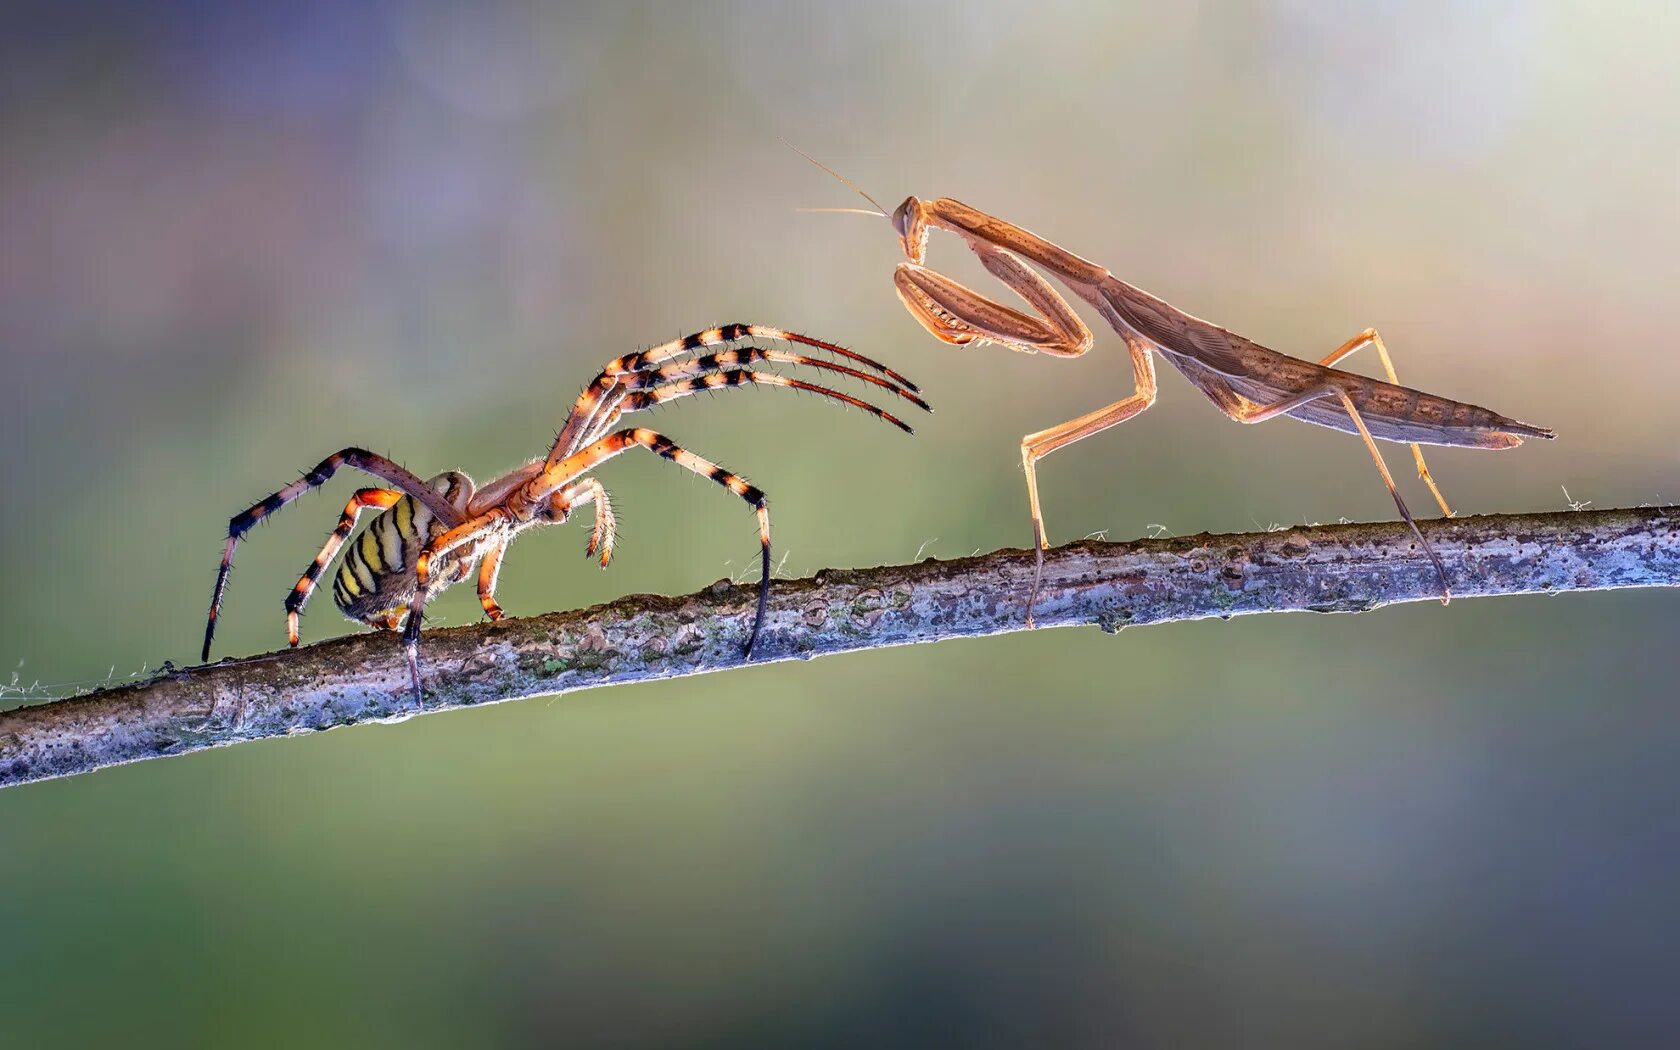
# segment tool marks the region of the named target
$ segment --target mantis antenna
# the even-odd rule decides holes
[[[831,207],[801,207],[794,210],[803,213],[838,213],[857,214],[875,217],[884,217],[884,213],[870,209]]]
[[[881,217],[889,217],[881,204],[850,180],[785,139],[781,139],[783,144],[823,171],[835,178],[874,206],[874,211],[855,208],[801,208],[796,210],[804,212],[832,212],[866,214]]]

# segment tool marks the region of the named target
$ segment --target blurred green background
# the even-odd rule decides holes
[[[1287,351],[1316,358],[1367,324],[1380,327],[1407,382],[1558,429],[1561,440],[1508,453],[1432,452],[1435,474],[1462,513],[1606,507],[1678,496],[1672,282],[1680,228],[1680,13],[1662,4],[766,3],[688,5],[12,4],[0,46],[0,486],[8,506],[0,648],[12,705],[194,657],[226,517],[347,443],[388,451],[423,474],[458,466],[481,480],[545,448],[573,393],[609,356],[715,323],[747,318],[841,340],[919,379],[939,410],[912,440],[842,408],[772,390],[681,402],[654,424],[768,489],[788,575],[1026,544],[1017,438],[1130,390],[1117,338],[1076,362],[941,347],[919,331],[890,292],[895,241],[881,220],[794,211],[859,202],[776,140],[806,147],[885,201],[951,195],[1040,231],[1191,311]],[[1410,606],[1357,617],[1266,617],[1123,632],[1048,631],[578,694],[144,764],[0,793],[0,1044],[20,1045],[662,1046],[1659,1043],[1674,1030],[1680,828],[1674,594],[1643,592]],[[1168,372],[1155,410],[1041,468],[1053,537],[1231,530],[1393,514],[1357,441],[1291,422],[1241,429]],[[606,468],[624,526],[610,572],[586,563],[578,527],[523,538],[503,571],[502,604],[514,615],[592,604],[629,591],[685,592],[754,567],[753,523],[735,500],[646,456]],[[242,548],[217,655],[253,654],[283,645],[281,601],[356,483],[345,478],[276,519]],[[304,619],[308,640],[352,630],[323,597]],[[478,617],[470,586],[433,606],[446,624]],[[980,271],[942,236],[931,259],[965,278]]]

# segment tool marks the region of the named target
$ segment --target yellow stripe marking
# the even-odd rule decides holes
[[[346,557],[346,564],[350,566],[363,590],[370,592],[377,590],[377,579],[376,575],[361,554],[359,549],[353,548]]]
[[[397,532],[395,522],[391,515],[383,514],[370,526],[370,531],[378,528],[380,535],[380,546],[385,566],[389,571],[400,572],[404,567],[404,544],[401,535]]]
[[[383,569],[384,567],[375,528],[370,527],[363,532],[358,542],[359,553],[370,569]]]
[[[342,565],[337,577],[337,582],[352,598],[359,597],[363,590],[352,566],[355,551],[351,551]]]

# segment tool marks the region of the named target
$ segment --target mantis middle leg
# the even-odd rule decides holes
[[[1152,354],[1146,343],[1128,340],[1134,373],[1135,393],[1112,404],[1055,426],[1024,437],[1021,443],[1022,462],[1026,478],[1034,538],[1035,570],[1027,608],[1027,625],[1033,627],[1033,610],[1041,583],[1045,551],[1049,546],[1039,499],[1035,464],[1050,453],[1122,423],[1150,407],[1157,397],[1157,385]]]

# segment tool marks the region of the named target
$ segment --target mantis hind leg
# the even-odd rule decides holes
[[[1435,567],[1442,584],[1442,604],[1448,604],[1451,596],[1445,568],[1439,556],[1421,532],[1398,490],[1376,444],[1352,400],[1345,391],[1335,390],[1336,394],[1358,430],[1401,516],[1415,536]]]
[[[1248,405],[1232,413],[1234,419],[1246,424],[1259,423],[1275,418],[1312,401],[1331,396],[1339,398],[1363,441],[1402,518],[1411,530],[1436,569],[1442,584],[1442,604],[1450,602],[1450,588],[1445,567],[1435,550],[1420,530],[1397,488],[1382,456],[1360,413],[1348,393],[1332,384],[1312,388],[1269,405]]]
[[[1375,328],[1367,328],[1325,357],[1320,363],[1327,367],[1370,344],[1375,348],[1389,382],[1400,385],[1393,363],[1382,339]],[[1415,442],[1410,444],[1419,476],[1424,481],[1446,517],[1450,518],[1455,516],[1433,478],[1425,461],[1419,445]]]

